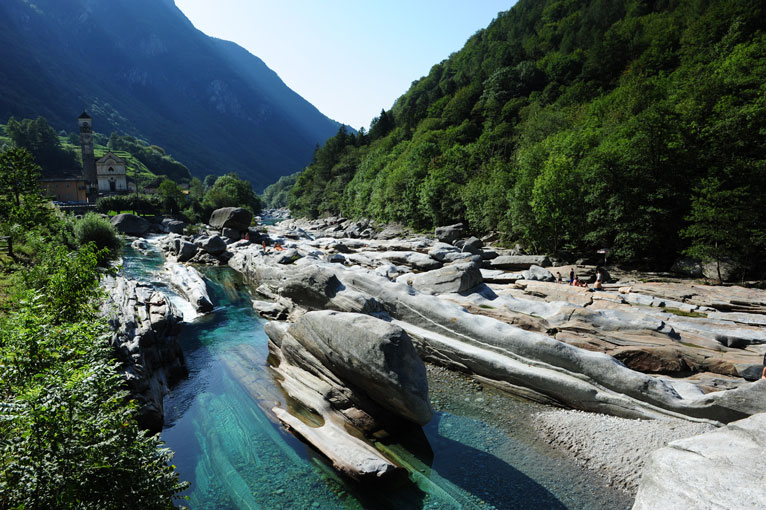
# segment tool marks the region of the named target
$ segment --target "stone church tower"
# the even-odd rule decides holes
[[[83,169],[83,177],[86,182],[87,192],[89,198],[98,196],[98,185],[96,163],[94,151],[94,145],[92,127],[92,118],[84,111],[78,118]]]

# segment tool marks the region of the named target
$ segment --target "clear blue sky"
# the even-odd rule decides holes
[[[331,118],[356,128],[366,127],[382,108],[390,108],[395,100],[407,90],[413,81],[427,74],[431,67],[462,47],[469,37],[489,24],[499,11],[508,10],[516,0],[269,0],[175,0],[176,4],[198,29],[211,36],[236,42],[264,61],[290,87]]]

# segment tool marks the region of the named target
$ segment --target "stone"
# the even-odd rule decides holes
[[[215,235],[208,237],[202,237],[195,240],[195,244],[200,248],[206,252],[212,255],[219,255],[226,251],[226,244],[221,237],[217,235]]]
[[[210,226],[217,229],[230,228],[239,231],[243,231],[247,230],[251,223],[252,219],[252,213],[246,209],[242,208],[228,207],[215,210],[211,215],[209,222]]]
[[[652,510],[660,508],[762,508],[766,499],[766,485],[763,481],[766,470],[766,413],[760,413],[711,432],[671,442],[668,446],[654,452],[645,465],[632,510]],[[766,381],[760,381],[762,391],[766,392]]]
[[[277,253],[275,257],[276,263],[281,264],[292,264],[293,262],[301,257],[300,253],[294,248],[290,248]]]
[[[140,426],[152,433],[160,433],[164,423],[163,399],[170,387],[188,374],[183,352],[176,338],[183,325],[183,317],[166,295],[153,289],[150,285],[119,277],[104,277],[102,285],[107,291],[108,299],[104,301],[101,312],[107,319],[112,331],[110,342],[119,361],[118,369],[125,379],[131,397],[139,403],[137,418]]]
[[[326,306],[330,299],[336,295],[341,286],[340,282],[333,273],[323,268],[308,266],[287,278],[279,288],[279,295],[311,309],[320,309]]]
[[[405,265],[421,271],[428,271],[443,266],[440,262],[425,254],[411,251],[386,251],[378,253],[364,252],[374,256],[379,259],[383,259],[396,265]]]
[[[163,218],[161,222],[161,230],[166,233],[173,233],[182,234],[188,223],[182,221],[171,218]]]
[[[409,279],[412,283],[412,287],[422,292],[445,293],[457,293],[464,292],[475,287],[483,282],[482,274],[478,265],[474,262],[458,263],[451,264],[439,269],[413,275]]]
[[[490,260],[491,269],[514,270],[524,270],[529,269],[532,265],[543,266],[550,266],[550,262],[547,256],[541,255],[502,255]]]
[[[465,231],[463,223],[458,223],[453,225],[438,227],[435,228],[435,237],[440,241],[450,244],[464,236]]]
[[[674,262],[670,269],[671,272],[685,276],[698,278],[703,276],[703,270],[702,265],[698,259],[686,257],[681,257]]]
[[[327,256],[327,261],[331,263],[335,263],[344,264],[346,260],[346,259],[342,254],[338,253],[334,253]]]
[[[138,251],[143,253],[146,254],[149,250],[150,249],[149,245],[145,239],[136,239],[131,243],[131,247]]]
[[[714,262],[710,262],[703,264],[702,269],[703,276],[709,279],[718,281],[719,277],[719,269],[720,271],[721,281],[726,282],[730,282],[736,279],[741,273],[741,268],[733,263],[726,261],[721,261],[720,264]]]
[[[177,290],[181,296],[191,303],[195,310],[201,313],[211,312],[214,308],[207,291],[207,286],[203,277],[197,270],[192,267],[177,263],[166,264],[166,269],[169,275],[169,281],[173,288]]]
[[[123,234],[135,236],[142,236],[150,230],[151,226],[150,222],[143,218],[129,213],[122,213],[113,217],[110,221],[117,231]]]
[[[433,413],[430,407],[425,367],[407,334],[400,328],[380,319],[361,314],[326,311],[317,311],[304,314],[289,328],[289,332],[306,349],[334,373],[349,383],[361,389],[375,402],[396,415],[423,426],[431,420]]]
[[[279,301],[271,301],[253,300],[252,304],[255,311],[263,317],[272,320],[285,320],[290,312],[290,307],[285,302]]]
[[[553,282],[556,280],[556,277],[549,271],[537,265],[533,265],[527,270],[521,272],[525,280]]]
[[[432,258],[443,263],[449,263],[461,260],[470,259],[474,254],[468,251],[462,251],[455,246],[444,243],[438,242],[428,251],[428,255]]]
[[[468,252],[474,254],[480,254],[482,250],[483,244],[481,240],[475,237],[470,237],[470,238],[462,240],[455,242],[455,246],[465,252]]]
[[[242,239],[243,235],[241,230],[233,228],[227,227],[221,228],[221,235],[227,239],[231,241],[238,241]]]
[[[184,262],[188,261],[196,255],[198,250],[196,245],[190,242],[183,240],[179,239],[177,243],[176,253],[178,262]]]

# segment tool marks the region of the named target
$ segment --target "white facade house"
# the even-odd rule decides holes
[[[96,161],[98,188],[99,192],[114,193],[127,193],[128,189],[126,171],[126,162],[111,152],[107,152],[104,156]]]

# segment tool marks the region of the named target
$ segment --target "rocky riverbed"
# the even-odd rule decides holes
[[[227,263],[245,276],[256,290],[255,308],[266,317],[288,321],[268,328],[274,369],[283,375],[283,389],[316,418],[297,416],[283,409],[273,410],[282,422],[330,457],[343,472],[363,477],[391,472],[366,446],[353,441],[421,424],[426,411],[415,416],[401,412],[403,399],[389,390],[411,395],[414,388],[405,378],[421,360],[412,359],[389,371],[395,346],[413,345],[422,361],[467,374],[482,384],[540,403],[585,411],[589,413],[541,409],[534,419],[536,433],[628,492],[635,493],[639,472],[649,453],[671,441],[732,423],[766,412],[766,381],[758,381],[766,340],[766,291],[734,286],[719,287],[693,281],[619,276],[611,278],[606,267],[604,291],[555,283],[557,271],[566,276],[571,269],[583,281],[593,280],[595,266],[553,266],[546,257],[520,255],[484,245],[481,240],[467,236],[459,225],[437,229],[434,236],[412,234],[401,228],[335,219],[316,221],[286,221],[260,232],[250,229],[242,240],[244,220],[240,211],[216,214],[215,226],[192,237],[168,237],[163,245],[170,262],[186,260],[208,263]],[[386,352],[379,377],[360,371],[377,351]],[[331,445],[344,435],[351,449],[331,451]],[[355,339],[364,337],[371,347],[368,353],[357,351]],[[450,399],[431,394],[435,408]],[[357,377],[374,381],[366,389]],[[662,486],[651,494],[661,499]],[[227,227],[227,216],[237,223]]]

